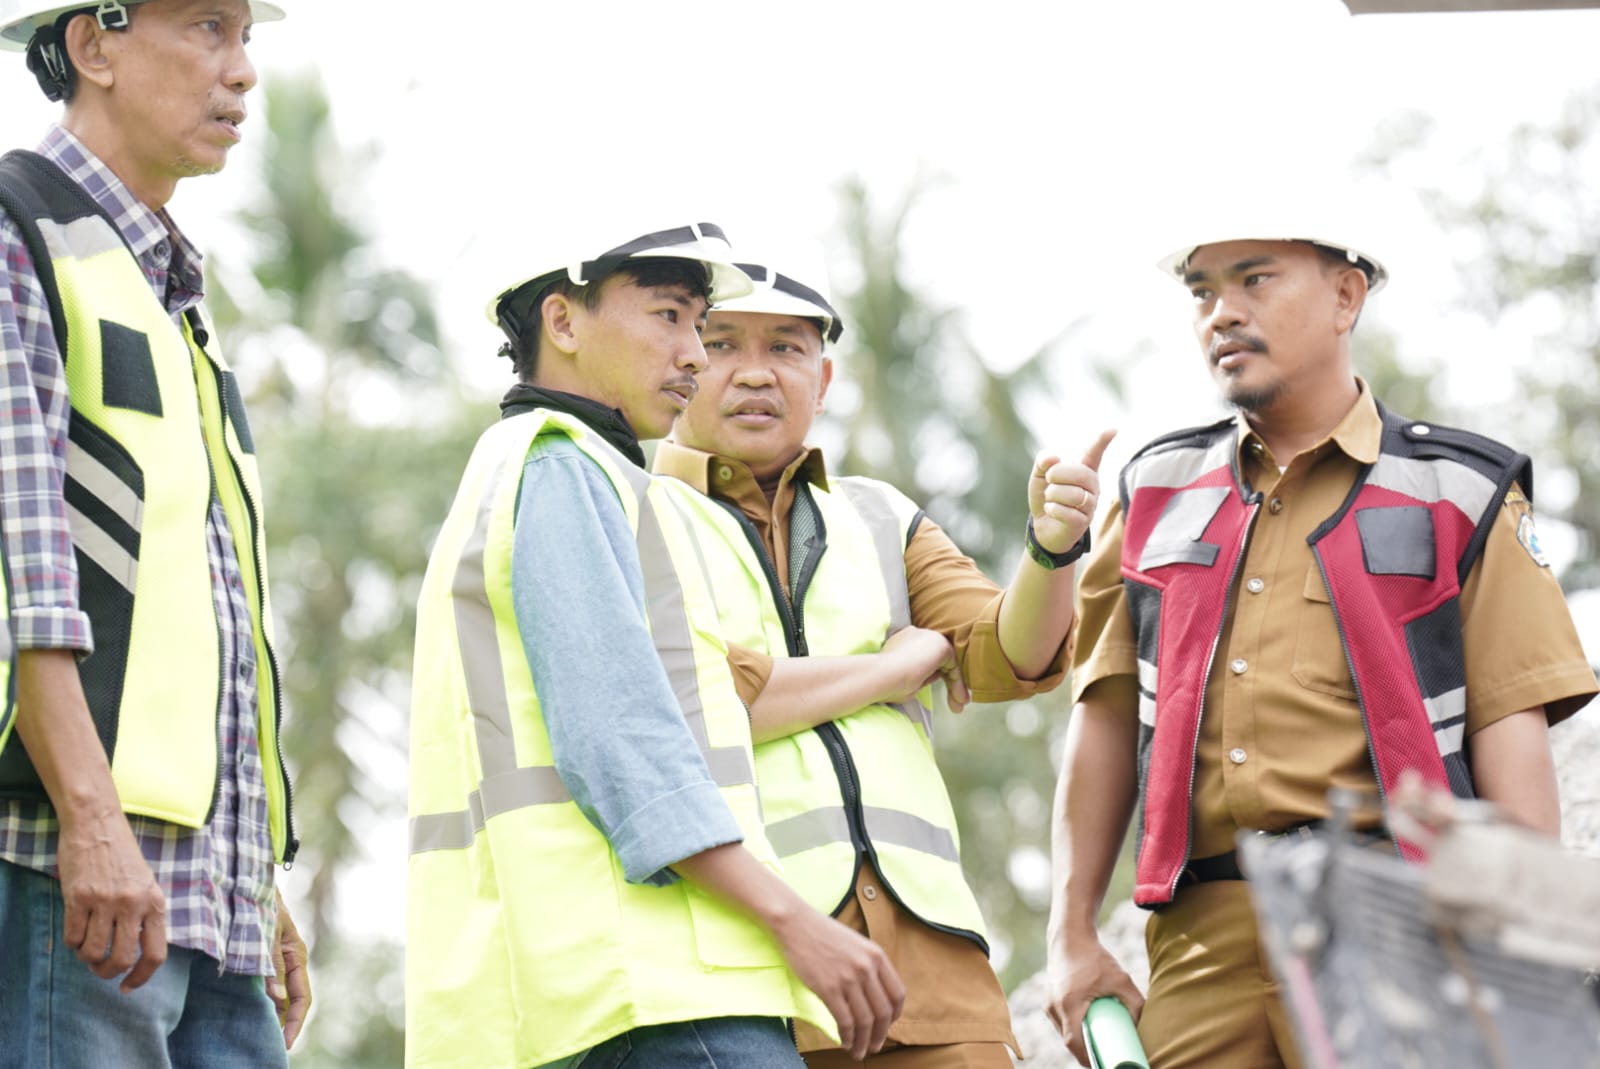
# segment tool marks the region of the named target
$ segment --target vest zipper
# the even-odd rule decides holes
[[[225,428],[232,420],[228,404],[227,391],[220,388],[220,376],[217,375],[219,387],[216,392],[223,419],[223,448],[227,454],[251,523],[251,530],[245,533],[250,537],[250,550],[255,562],[257,596],[263,630],[262,645],[265,650],[273,687],[274,744],[278,775],[284,790],[285,842],[282,863],[286,870],[292,867],[300,845],[295,833],[292,784],[284,759],[282,744],[282,678],[275,652],[265,633],[267,603],[264,579],[265,563],[259,556],[257,532],[261,529],[260,516],[242,472],[227,445]],[[189,318],[191,331],[202,330],[196,314]]]
[[[987,956],[991,952],[987,942],[976,932],[933,922],[910,907],[896,892],[885,875],[874,846],[866,832],[859,777],[847,743],[836,725],[830,720],[811,729],[823,743],[838,780],[855,858],[845,896],[830,912],[835,916],[854,893],[861,858],[866,857],[871,860],[884,890],[906,912],[934,930],[966,938],[977,944]],[[785,595],[770,554],[750,519],[732,503],[713,498],[739,522],[762,567],[779,610],[790,656],[809,656],[802,625],[803,598],[820,560],[821,552],[807,555],[795,586],[797,605]],[[820,530],[821,518],[819,510],[817,517]]]
[[[1254,519],[1259,510],[1260,492],[1255,492],[1247,503],[1248,512],[1228,581],[1223,609],[1211,645],[1202,679],[1200,715],[1196,719],[1191,753],[1187,805],[1190,818],[1187,822],[1186,845],[1179,865],[1169,884],[1167,901],[1173,899],[1192,850],[1193,834],[1193,803],[1197,766],[1198,747],[1210,674],[1214,666],[1222,632],[1232,601],[1232,595],[1244,558]]]

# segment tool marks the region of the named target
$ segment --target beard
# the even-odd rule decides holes
[[[1264,384],[1251,386],[1239,381],[1230,381],[1224,385],[1223,396],[1228,404],[1248,415],[1262,412],[1270,408],[1283,397],[1287,390],[1287,385],[1280,379]]]

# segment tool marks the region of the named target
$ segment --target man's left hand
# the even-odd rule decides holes
[[[1098,500],[1100,486],[1098,470],[1106,449],[1116,433],[1113,429],[1102,432],[1078,462],[1063,461],[1057,455],[1042,453],[1036,458],[1028,486],[1029,511],[1033,522],[1034,536],[1040,547],[1053,554],[1064,553],[1077,543],[1088,529]]]
[[[277,1009],[286,1049],[291,1049],[301,1031],[312,1003],[307,950],[279,890],[277,894],[278,923],[273,952],[275,975],[267,980],[267,989]]]

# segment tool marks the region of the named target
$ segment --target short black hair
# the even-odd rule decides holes
[[[581,285],[573,283],[564,275],[543,286],[527,307],[532,310],[519,336],[502,348],[502,353],[511,357],[514,371],[521,380],[530,381],[537,371],[540,341],[542,337],[542,307],[549,296],[560,295],[573,299],[591,313],[600,306],[602,286],[613,277],[622,276],[641,288],[682,287],[692,296],[709,301],[711,290],[711,272],[708,265],[700,261],[671,257],[640,257],[626,260]]]

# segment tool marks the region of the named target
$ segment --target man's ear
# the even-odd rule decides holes
[[[815,406],[815,414],[821,414],[825,407],[824,400],[833,375],[833,361],[824,354],[821,358],[821,371],[817,398]]]
[[[111,56],[105,46],[110,32],[101,28],[96,18],[90,14],[81,14],[71,19],[66,27],[64,43],[69,62],[75,67],[79,78],[104,89],[110,89],[114,81],[114,66]]]
[[[1368,277],[1362,269],[1353,266],[1341,271],[1336,291],[1335,326],[1339,333],[1344,334],[1352,330],[1360,314],[1369,290]]]
[[[578,326],[576,322],[582,313],[576,302],[570,296],[557,293],[546,296],[540,308],[541,327],[556,349],[570,356],[578,350]]]

